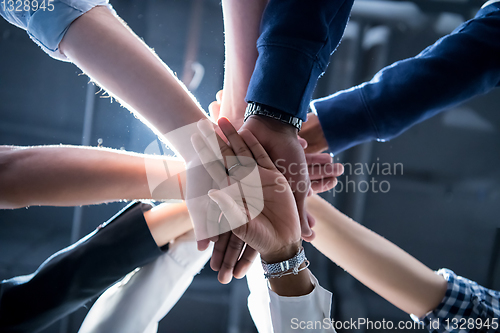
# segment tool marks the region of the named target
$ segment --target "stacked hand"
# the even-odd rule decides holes
[[[295,183],[302,187],[295,194],[300,200],[305,199],[310,192],[309,183],[315,192],[321,192],[332,189],[336,184],[336,177],[342,174],[344,168],[339,164],[332,164],[332,158],[327,154],[303,154],[303,150],[307,145],[303,139],[297,139],[295,130],[280,132],[277,125],[267,129],[265,124],[261,126],[261,117],[253,122],[251,118],[246,122],[251,122],[252,126],[245,125],[241,130],[241,137],[237,141],[238,133],[226,119],[221,119],[219,124],[222,131],[229,141],[229,145],[218,138],[219,148],[215,147],[212,151],[220,149],[223,153],[225,162],[217,164],[213,162],[218,158],[206,155],[201,160],[210,161],[210,168],[204,163],[220,188],[227,189],[220,192],[211,192],[210,196],[219,201],[219,205],[224,212],[223,204],[230,204],[233,208],[237,207],[248,215],[238,214],[238,218],[225,215],[220,224],[222,230],[234,229],[233,231],[220,235],[214,247],[214,251],[211,262],[211,266],[214,270],[219,271],[219,280],[223,283],[229,283],[233,276],[239,278],[243,277],[256,255],[256,249],[265,257],[281,257],[285,253],[290,256],[282,260],[291,258],[295,253],[298,243],[294,241],[295,250],[291,252],[291,248],[279,250],[269,248],[269,242],[275,240],[274,236],[270,238],[260,234],[253,229],[246,230],[246,221],[254,221],[262,216],[248,216],[249,211],[259,212],[259,206],[254,199],[253,206],[247,203],[248,197],[241,195],[241,191],[235,191],[235,185],[238,180],[241,187],[249,187],[248,180],[233,178],[236,176],[249,175],[252,168],[252,162],[245,164],[234,160],[253,158],[249,154],[241,155],[240,150],[244,152],[243,143],[245,139],[257,142],[266,154],[266,158],[271,160],[270,154],[256,137],[255,132],[259,135],[267,130],[273,133],[267,143],[278,156],[272,169],[273,175],[268,179],[269,172],[259,173],[264,191],[262,197],[263,209],[261,214],[269,221],[283,216],[283,210],[287,209],[300,216],[297,211],[306,212],[297,208],[296,200],[289,208],[281,207],[277,212],[274,208],[272,199],[277,197],[270,189],[287,192],[290,187],[280,171],[291,171],[300,180]],[[218,101],[211,104],[210,110],[213,117],[219,117],[221,93],[217,97]],[[200,155],[207,154],[202,150],[209,147],[206,143],[202,146],[201,137],[196,137],[193,142]],[[225,173],[219,172],[217,178],[213,171],[215,167],[222,170],[223,166],[226,170],[230,169],[230,177],[221,182]],[[291,145],[293,152],[301,158],[300,163],[290,161],[289,157],[292,152]],[[267,185],[270,178],[274,179],[271,187]],[[290,146],[283,147],[285,142],[290,142]],[[294,184],[293,176],[289,183]],[[271,167],[266,165],[268,172]],[[290,218],[290,224],[295,222]],[[260,168],[264,167],[257,162]],[[289,126],[279,123],[278,125]],[[252,248],[257,245],[257,249]]]
[[[241,129],[247,129],[255,136],[277,166],[287,179],[295,197],[300,219],[300,223],[302,232],[302,237],[306,240],[310,241],[315,237],[308,220],[305,208],[305,200],[308,194],[311,185],[308,173],[306,160],[303,149],[297,137],[297,130],[292,126],[271,118],[260,116],[252,116],[243,124],[239,116],[237,119],[230,118],[238,125],[242,124]],[[220,90],[216,96],[217,100],[210,105],[209,109],[215,120],[222,116],[232,115],[233,112],[227,110],[220,102],[222,99],[222,93]],[[239,114],[243,114],[240,110]]]
[[[294,198],[290,188],[284,176],[279,172],[262,146],[249,130],[242,130],[239,135],[226,118],[220,118],[219,123],[220,128],[228,140],[231,146],[221,142],[221,149],[224,160],[236,162],[227,173],[227,167],[218,161],[214,152],[200,135],[194,135],[192,139],[193,144],[208,172],[221,188],[220,190],[213,190],[209,192],[210,198],[216,202],[223,212],[225,219],[223,223],[227,223],[231,226],[233,234],[261,254],[264,260],[272,262],[276,260],[280,261],[293,257],[300,245],[301,240],[299,220]],[[260,184],[256,184],[253,175],[259,174]]]

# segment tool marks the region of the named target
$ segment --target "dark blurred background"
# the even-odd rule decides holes
[[[499,239],[500,185],[500,92],[492,92],[433,118],[389,142],[363,144],[335,157],[335,161],[352,164],[352,172],[338,178],[345,188],[324,195],[342,211],[395,243],[433,269],[445,267],[488,287],[500,289]],[[89,79],[74,65],[53,60],[41,51],[23,31],[0,19],[0,145],[89,144],[141,152],[156,138],[144,125],[124,108],[88,83]],[[332,58],[332,64],[317,86],[316,97],[324,96],[368,80],[381,68],[397,60],[413,56],[475,14],[483,1],[357,1],[341,45]],[[118,13],[130,26],[184,80],[206,110],[222,85],[224,59],[222,14],[219,0],[123,0],[111,2]],[[0,210],[0,279],[31,273],[50,255],[91,231],[126,204],[115,204],[75,208],[32,207],[28,209]],[[185,295],[160,325],[159,332],[256,332],[246,308],[247,287],[245,280],[234,281],[227,287],[216,282],[216,274],[207,267],[197,276]],[[334,292],[333,317],[338,320],[367,317],[371,320],[409,320],[408,316],[363,286],[308,245],[307,250],[312,270],[324,287]],[[53,333],[76,332],[87,311],[83,308],[43,331]],[[362,175],[355,175],[355,162],[383,168],[383,162],[392,165],[393,175],[369,174],[366,167]],[[365,186],[345,189],[346,177],[357,183],[376,180],[376,190],[365,191]]]

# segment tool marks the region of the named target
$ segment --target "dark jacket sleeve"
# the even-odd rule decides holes
[[[477,95],[483,94],[495,88],[500,81],[500,3],[495,3],[480,10],[474,19],[467,21],[450,34],[442,38],[415,57],[398,62],[381,70],[371,81],[358,86],[312,102],[311,109],[317,113],[331,152],[337,153],[358,144],[376,139],[380,141],[386,141],[398,135],[410,127],[446,109],[461,103]]]
[[[330,56],[339,43],[344,32],[354,0],[270,0],[264,12],[261,25],[261,34],[257,42],[257,46],[259,54],[253,74],[250,81],[246,97],[247,101],[257,102],[296,116],[305,121],[308,107],[310,101],[319,76],[324,72],[329,62]]]
[[[103,224],[95,231],[74,244],[56,253],[49,258],[31,275],[21,276],[2,281],[0,285],[0,332],[36,332],[77,309],[124,276],[138,267],[149,263],[162,254],[151,235],[143,215],[143,204],[133,204],[121,211],[107,222]]]

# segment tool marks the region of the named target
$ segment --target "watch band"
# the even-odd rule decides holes
[[[284,275],[294,274],[298,274],[299,270],[300,265],[307,260],[303,247],[301,247],[297,254],[292,258],[282,262],[270,264],[261,259],[261,261],[264,272],[265,278],[267,279],[271,278],[280,277]],[[290,269],[292,269],[292,272],[287,273]]]
[[[249,116],[254,115],[260,115],[272,118],[293,126],[300,131],[302,124],[302,120],[299,118],[283,112],[273,109],[261,104],[253,102],[249,102],[247,106],[244,118],[245,122]]]

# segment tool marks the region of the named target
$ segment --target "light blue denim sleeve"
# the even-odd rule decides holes
[[[26,30],[31,39],[41,47],[47,54],[56,59],[64,61],[69,61],[59,50],[59,44],[73,21],[88,11],[96,6],[106,6],[116,14],[107,0],[38,0],[38,6],[44,1],[45,7],[34,11],[33,0],[30,0],[30,10],[25,12],[24,7],[18,7],[15,0],[10,1],[6,0],[4,5],[0,5],[0,15],[10,23]]]

